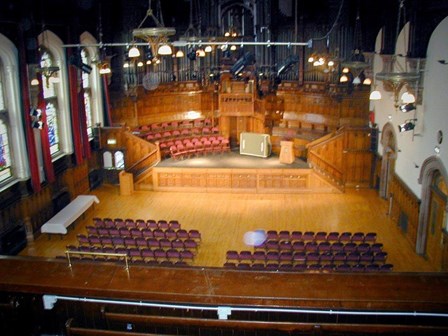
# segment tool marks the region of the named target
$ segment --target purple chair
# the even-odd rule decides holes
[[[307,265],[307,271],[314,272],[320,272],[322,267],[320,264],[314,263],[313,264]]]
[[[320,253],[320,262],[324,264],[332,264],[333,262],[333,257],[334,259],[333,253],[330,252]]]
[[[393,269],[393,265],[391,264],[384,264],[380,266],[379,269],[380,272],[391,272]]]
[[[140,248],[141,255],[144,261],[146,262],[150,260],[154,260],[154,253],[151,249],[147,248],[142,248],[141,250]]]
[[[287,230],[283,230],[279,232],[278,237],[280,241],[285,241],[290,242],[290,232]]]
[[[156,221],[152,219],[148,219],[146,223],[147,224],[147,228],[151,229],[153,230],[158,228],[158,226],[157,221]]]
[[[120,236],[120,234],[119,229],[115,228],[109,228],[108,231],[110,236],[114,237],[115,236]]]
[[[373,258],[373,262],[376,263],[385,263],[387,259],[388,255],[388,253],[386,252],[378,252],[374,254]]]
[[[370,250],[375,253],[378,253],[383,251],[383,244],[381,243],[373,243],[372,245],[371,243],[371,248]]]
[[[327,264],[322,265],[322,272],[329,273],[334,272],[336,268],[336,265],[331,263]]]
[[[293,253],[290,251],[281,251],[279,255],[279,259],[280,265],[287,263],[292,265],[293,257]]]
[[[233,250],[230,250],[226,252],[226,262],[230,262],[232,261],[239,262],[239,253],[237,251]]]
[[[102,246],[100,238],[96,235],[88,235],[89,244],[92,246],[100,247]]]
[[[137,247],[142,248],[147,248],[148,246],[146,239],[142,237],[137,237],[136,239],[135,237],[135,242],[137,246]]]
[[[292,248],[293,252],[304,252],[305,250],[305,243],[302,241],[294,241],[292,245]]]
[[[378,264],[370,263],[372,264],[367,264],[365,268],[365,271],[368,272],[376,272],[380,271],[380,266]]]
[[[365,239],[364,233],[360,232],[355,232],[352,236],[352,242],[358,242],[356,243],[363,242],[364,242],[364,237]]]
[[[122,237],[131,237],[130,230],[129,232],[128,228],[124,227],[123,228],[119,228],[119,235]]]
[[[177,238],[177,234],[175,230],[171,228],[169,228],[165,230],[165,237],[170,240],[173,240]]]
[[[304,252],[294,252],[293,255],[293,260],[294,264],[306,264],[306,253]]]
[[[306,260],[307,264],[311,263],[320,263],[320,254],[317,252],[311,252],[306,254]]]
[[[278,232],[275,230],[268,230],[266,233],[266,239],[269,240],[278,240],[279,236],[278,238]]]
[[[194,254],[189,250],[183,250],[181,251],[180,252],[180,256],[182,261],[191,262],[193,262],[194,258]]]
[[[315,234],[315,241],[326,241],[327,239],[327,232],[320,231]]]
[[[361,253],[365,253],[370,252],[370,244],[368,243],[359,243],[357,247],[357,251]]]
[[[96,235],[100,234],[98,233],[99,227],[98,229],[94,226],[86,226],[86,228],[87,234],[92,235]]]
[[[305,244],[305,251],[308,252],[317,252],[318,250],[318,245],[317,243],[313,241],[310,241]]]
[[[366,268],[367,267],[363,264],[359,263],[352,266],[352,272],[358,273],[365,272]]]
[[[314,235],[316,234],[312,231],[308,231],[304,232],[302,236],[302,240],[307,241],[313,241],[314,239]]]
[[[339,232],[330,232],[327,236],[327,241],[330,242],[338,242],[339,240]]]
[[[237,265],[237,269],[242,270],[250,270],[251,268],[251,264],[245,263],[238,263]]]
[[[266,250],[269,252],[274,251],[278,251],[279,249],[279,242],[275,240],[269,240],[265,242]]]
[[[198,243],[194,240],[190,239],[186,239],[184,242],[185,249],[193,251],[196,251],[198,247]]]
[[[115,246],[113,244],[112,237],[108,236],[100,236],[100,238],[101,244],[103,248],[107,247],[111,247]]]
[[[201,240],[201,234],[198,230],[192,229],[188,231],[188,234],[189,238],[194,240],[199,243]]]
[[[357,251],[357,244],[355,243],[349,242],[344,245],[344,252],[349,253]]]
[[[181,228],[181,224],[176,220],[170,220],[169,223],[169,227],[174,230],[177,230]]]
[[[336,270],[338,272],[342,272],[346,273],[347,272],[351,272],[351,265],[345,263],[343,264],[337,265]]]
[[[263,263],[253,263],[251,267],[251,270],[257,271],[261,271],[265,269],[265,264]]]
[[[366,242],[374,243],[376,242],[377,234],[373,232],[369,232],[365,235],[364,240]]]
[[[138,229],[137,228],[134,228],[130,229],[130,231],[131,237],[135,238],[139,237],[143,237],[143,236],[142,232]]]
[[[270,251],[266,253],[266,262],[268,266],[268,264],[272,264],[274,263],[278,265],[279,257],[279,252],[275,251]]]
[[[331,251],[334,253],[341,252],[343,252],[344,248],[344,244],[340,242],[336,242],[332,243],[331,247]]]
[[[142,219],[137,219],[136,221],[136,225],[138,229],[142,230],[147,228],[147,226],[146,221],[145,221]]]
[[[341,233],[341,234],[339,238],[339,241],[342,242],[346,243],[347,242],[351,242],[351,238],[352,236],[351,232],[345,232]]]
[[[333,262],[336,263],[346,263],[347,256],[345,252],[337,252],[333,254]]]
[[[172,245],[170,240],[166,238],[160,238],[159,240],[160,248],[163,248],[161,249],[167,250],[172,249]]]
[[[330,243],[326,241],[322,241],[324,242],[320,242],[318,246],[318,251],[321,253],[330,252],[331,250],[331,243]]]
[[[160,248],[160,244],[158,240],[155,238],[148,238],[147,241],[148,248],[153,249],[153,250],[156,249]]]
[[[293,267],[293,271],[299,272],[303,272],[307,270],[307,265],[305,264],[294,264]]]
[[[164,238],[165,238],[165,234],[164,230],[163,230],[159,228],[153,230],[154,237],[159,239]]]
[[[169,228],[169,224],[168,221],[164,220],[159,220],[157,224],[158,224],[158,228],[164,230],[168,229]]]
[[[281,240],[279,243],[279,250],[280,252],[285,251],[292,251],[292,245],[290,241]]]
[[[167,258],[166,251],[160,248],[153,250],[154,254],[154,258],[160,263],[162,261],[167,260]]]
[[[143,260],[141,255],[141,251],[137,248],[128,248],[128,254],[132,261]]]
[[[346,262],[349,263],[355,264],[359,263],[360,257],[360,256],[359,252],[354,251],[347,254]]]
[[[224,263],[223,267],[227,269],[236,269],[236,263],[229,262],[225,262],[227,263]]]
[[[302,232],[300,231],[292,231],[290,237],[291,241],[295,242],[296,241],[301,241],[302,239]]]
[[[166,253],[168,260],[173,261],[171,262],[176,262],[180,260],[181,259],[179,250],[174,249],[170,249],[166,251]]]
[[[126,237],[125,239],[124,237],[124,243],[127,248],[136,248],[137,246],[137,245],[134,238],[130,237]]]
[[[371,252],[363,252],[365,253],[361,253],[360,260],[361,263],[367,263],[367,264],[372,262],[373,260],[374,254]]]
[[[244,250],[239,252],[239,261],[242,262],[247,262],[252,263],[253,260],[252,253],[251,251]]]
[[[264,265],[266,259],[266,255],[265,251],[254,251],[252,255],[253,262],[256,263],[262,263]]]
[[[77,237],[78,242],[80,245],[84,245],[89,246],[90,244],[90,242],[87,236],[83,234],[78,234]]]
[[[109,236],[110,234],[110,232],[108,228],[106,228],[100,227],[102,228],[97,228],[97,234],[101,236]]]
[[[188,232],[184,229],[178,229],[176,232],[177,238],[180,239],[185,240],[189,238]]]
[[[145,229],[144,229],[140,232],[142,232],[142,236],[145,238],[154,238],[153,232],[149,229],[147,228]]]
[[[184,249],[185,248],[184,243],[183,241],[179,239],[176,239],[171,241],[172,248],[179,250],[179,251]]]

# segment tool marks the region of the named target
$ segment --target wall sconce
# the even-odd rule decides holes
[[[411,120],[407,120],[405,123],[398,125],[398,129],[400,133],[408,131],[414,130],[415,126],[415,121],[417,121],[417,119],[409,119]]]

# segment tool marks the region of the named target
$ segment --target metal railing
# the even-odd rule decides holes
[[[73,254],[89,255],[96,256],[100,256],[119,257],[123,257],[125,262],[125,268],[128,272],[129,268],[128,255],[125,253],[114,253],[96,252],[80,251],[66,250],[65,253],[67,257],[68,264],[71,269],[72,265],[70,255]]]

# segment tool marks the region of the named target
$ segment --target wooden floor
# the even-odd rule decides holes
[[[377,241],[384,244],[384,250],[389,253],[388,261],[394,265],[394,271],[405,272],[429,272],[434,270],[425,259],[415,254],[414,249],[387,215],[387,202],[379,198],[375,190],[348,190],[343,194],[268,194],[184,193],[137,191],[131,196],[120,196],[118,186],[103,186],[91,192],[101,200],[87,213],[84,219],[80,219],[65,237],[41,235],[20,254],[24,256],[36,256],[53,257],[63,254],[66,245],[76,244],[76,233],[86,233],[85,226],[91,224],[92,217],[109,217],[178,220],[184,229],[199,229],[202,234],[202,243],[194,263],[195,266],[221,267],[224,263],[226,251],[232,249],[239,250],[250,248],[243,243],[243,236],[245,232],[256,229],[296,230],[307,231],[375,231],[378,235]]]

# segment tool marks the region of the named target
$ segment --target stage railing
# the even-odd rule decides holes
[[[100,256],[119,257],[123,257],[125,262],[125,268],[128,272],[129,268],[128,255],[125,253],[112,253],[98,252],[78,251],[66,250],[65,252],[69,266],[70,267],[72,267],[72,264],[70,256],[72,254],[90,255],[95,256]]]

